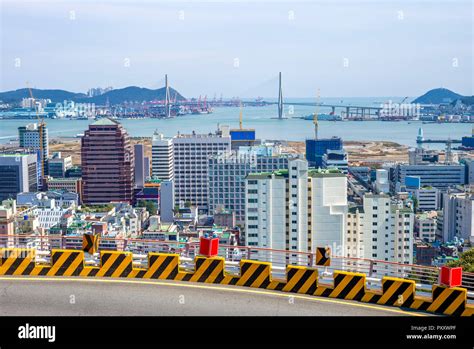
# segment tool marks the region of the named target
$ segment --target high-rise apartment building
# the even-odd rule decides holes
[[[18,154],[0,153],[0,201],[10,198],[16,198],[17,193],[26,192],[36,192],[38,188],[37,154]]]
[[[210,156],[231,152],[231,140],[228,126],[222,126],[216,133],[202,134],[179,134],[173,138],[174,156],[174,175],[175,197],[175,203],[179,204],[187,202],[199,208],[199,210],[207,212],[208,208],[208,160]]]
[[[344,249],[344,235],[347,210],[347,177],[338,170],[309,170],[307,161],[299,159],[289,160],[287,169],[263,173],[252,173],[247,176],[245,188],[246,193],[245,241],[248,246],[252,246],[303,252],[315,252],[317,247],[329,246],[336,252]],[[294,262],[298,260],[297,254],[292,254],[289,262]]]
[[[363,258],[408,264],[413,264],[414,217],[412,209],[405,207],[401,207],[397,204],[392,203],[389,195],[383,194],[364,194],[362,206],[351,207],[347,216],[347,225],[345,234],[346,244],[346,256],[356,258]]]
[[[453,241],[454,237],[461,238],[467,241],[474,242],[474,194],[471,192],[467,192],[452,190],[454,191],[443,194],[443,204],[442,239],[444,242]]]
[[[88,130],[86,130],[81,142],[82,171],[83,187],[83,202],[87,204],[96,204],[107,203],[114,201],[131,202],[133,198],[134,176],[134,153],[127,132],[120,123],[108,118],[103,118],[90,125]]]
[[[249,174],[255,172],[269,172],[280,169],[287,169],[289,155],[281,155],[273,146],[257,146],[255,147],[241,147],[240,150],[209,157],[208,177],[209,189],[209,214],[214,214],[217,209],[221,208],[235,213],[236,223],[240,225],[245,225],[245,177]]]
[[[155,132],[152,139],[152,176],[162,180],[173,180],[174,176],[174,154],[173,139],[164,137],[164,135],[159,133]]]

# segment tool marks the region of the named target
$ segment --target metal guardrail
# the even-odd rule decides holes
[[[272,272],[275,277],[285,277],[286,265],[290,264],[313,267],[318,267],[320,271],[320,278],[330,280],[335,269],[363,273],[367,275],[368,287],[379,288],[382,277],[387,276],[412,279],[416,281],[418,290],[431,292],[431,285],[438,283],[439,267],[404,264],[370,259],[331,256],[330,266],[324,267],[315,266],[315,255],[310,253],[245,246],[219,245],[218,255],[226,259],[226,270],[233,273],[238,271],[239,267],[238,262],[242,259],[249,259],[263,261],[272,263]],[[134,265],[146,267],[147,261],[147,252],[176,253],[180,255],[184,268],[192,268],[194,256],[198,255],[199,249],[199,242],[160,241],[156,240],[114,238],[100,237],[99,250],[115,250],[133,252]],[[40,235],[0,235],[0,247],[12,247],[33,248],[37,250],[37,261],[47,263],[52,249],[82,249],[82,236]],[[463,272],[462,286],[468,289],[469,298],[474,297],[474,273]],[[86,264],[97,264],[99,255],[86,257]]]

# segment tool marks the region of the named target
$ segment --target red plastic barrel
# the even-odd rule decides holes
[[[440,277],[440,283],[447,286],[452,287],[461,286],[462,282],[462,267],[454,267],[454,268],[443,266],[442,268],[441,266]]]
[[[200,245],[199,254],[205,256],[209,257],[212,256],[216,256],[218,253],[219,242],[219,238],[211,238],[201,237],[200,240]]]

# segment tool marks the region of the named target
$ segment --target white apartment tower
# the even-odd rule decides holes
[[[392,203],[389,195],[381,194],[365,194],[363,200],[363,206],[352,207],[347,215],[346,240],[346,256],[356,258],[364,258],[408,264],[413,264],[414,214],[410,208],[401,207]]]
[[[152,176],[166,181],[173,180],[174,176],[174,163],[173,142],[172,138],[166,138],[162,134],[155,132],[152,139]]]
[[[230,152],[231,146],[231,140],[228,126],[221,126],[216,133],[202,134],[198,134],[194,132],[191,134],[179,134],[173,138],[174,164],[175,204],[179,205],[188,202],[198,207],[200,211],[208,211],[208,160],[211,156]]]
[[[467,241],[474,242],[474,194],[470,192],[450,192],[443,194],[443,211],[442,238],[444,242],[452,241],[454,237],[461,238]]]
[[[347,212],[347,180],[345,175],[337,170],[308,170],[307,160],[295,159],[289,161],[287,170],[249,174],[246,178],[246,197],[245,240],[248,246],[252,246],[303,252],[315,252],[315,248],[329,246],[334,249],[344,248],[344,241],[343,237]],[[297,262],[297,254],[292,254],[290,262]]]

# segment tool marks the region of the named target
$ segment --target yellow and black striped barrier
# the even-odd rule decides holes
[[[404,279],[391,277],[383,277],[382,282],[382,296],[378,299],[377,304],[390,305],[394,306],[407,307],[414,302],[415,290],[416,286],[415,281],[411,280]]]
[[[59,276],[78,276],[84,268],[84,251],[68,250],[53,250],[51,257],[51,268],[46,271],[46,275]]]
[[[268,288],[270,289],[282,291],[287,292],[299,293],[313,295],[315,294],[317,288],[318,278],[318,269],[306,267],[289,265],[288,264],[286,272],[286,280],[279,281],[275,280],[271,284]]]
[[[262,288],[266,289],[271,283],[271,263],[257,261],[247,260],[241,260],[240,265],[240,274],[236,280],[231,283],[238,286],[242,286],[258,288]]]
[[[179,254],[171,254],[149,253],[148,256],[148,268],[144,274],[142,278],[153,279],[167,279],[174,280],[178,274],[179,270]]]
[[[100,277],[128,277],[132,271],[133,267],[133,261],[131,252],[110,251],[102,251],[100,255],[100,268],[96,275]]]
[[[411,280],[389,277],[382,278],[382,291],[366,290],[366,274],[341,271],[333,271],[333,285],[323,285],[318,282],[318,269],[291,265],[286,266],[286,278],[282,280],[271,278],[271,263],[248,260],[240,260],[240,271],[238,275],[227,274],[225,270],[225,260],[221,257],[196,257],[194,263],[194,271],[180,271],[180,258],[179,254],[149,253],[147,268],[137,268],[133,266],[132,252],[101,251],[99,266],[85,266],[84,251],[52,249],[51,264],[35,264],[36,251],[32,249],[0,248],[0,275],[31,276],[41,275],[50,276],[116,277],[177,280],[242,286],[274,290],[373,303],[382,305],[402,307],[453,316],[474,316],[474,306],[467,303],[467,290],[459,287],[433,286],[431,298],[416,296],[415,282]]]
[[[193,272],[182,273],[178,278],[178,279],[185,281],[222,284],[223,283],[227,284],[231,283],[232,277],[225,274],[225,259],[221,257],[211,257],[207,258],[202,256],[197,256],[195,259],[195,267]]]
[[[460,316],[465,311],[467,300],[467,290],[463,288],[457,287],[452,287],[450,288],[445,286],[433,285],[432,294],[432,302],[427,310],[431,312],[455,316]]]
[[[35,267],[35,250],[29,249],[3,248],[0,253],[0,275],[30,275],[33,271]]]
[[[316,250],[316,263],[314,263],[318,266],[330,266],[330,248],[326,247],[317,247]]]
[[[321,296],[344,299],[349,300],[360,300],[363,298],[365,291],[365,274],[359,273],[348,272],[340,271],[334,271],[333,275],[333,279],[334,283],[333,287],[320,285],[314,294]]]
[[[431,299],[424,297],[418,297],[415,295],[416,285],[415,281],[411,280],[391,277],[383,277],[382,282],[382,291],[367,290],[362,298],[362,302],[403,307],[418,310],[426,310],[431,303]]]

